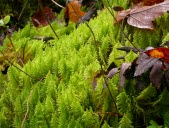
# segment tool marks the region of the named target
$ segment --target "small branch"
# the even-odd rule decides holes
[[[121,35],[126,37],[126,38],[131,44],[134,48],[138,50],[139,53],[139,50],[130,40],[126,34],[125,34],[123,30],[124,28],[123,27],[123,23],[121,28],[120,26],[120,30],[121,29],[123,35]],[[104,4],[107,9],[110,13],[116,22],[117,22],[117,20],[114,15],[112,11],[105,5],[107,4]],[[109,5],[110,8],[110,4],[108,0],[107,1]],[[104,2],[103,1],[103,3],[104,3]],[[124,20],[123,19],[123,21],[124,21]]]
[[[57,1],[51,0],[53,3],[59,7],[64,9],[66,7],[64,7],[56,2]]]
[[[98,58],[99,64],[100,62],[101,69],[103,72],[103,63],[99,57],[100,57],[99,52],[98,44],[97,43],[96,38],[92,29],[89,25],[89,24],[85,22],[84,21],[76,12],[76,11],[72,5],[70,4],[79,18],[80,19],[83,21],[83,23],[87,24],[86,25],[90,30],[94,39],[94,44]],[[116,103],[116,102],[112,94],[108,85],[105,77],[103,75],[104,80],[109,92],[114,104],[115,108],[118,114],[118,109]]]
[[[33,79],[37,80],[37,79],[33,77],[24,71],[19,68],[15,65],[9,60],[8,60],[2,51],[0,51],[0,52],[4,57],[6,61],[7,59],[8,63],[9,63],[16,68],[22,72],[26,75]]]
[[[19,13],[18,22],[19,20],[20,19],[25,8],[29,0],[27,0],[26,3],[25,3],[23,8],[22,9],[20,15]]]
[[[59,37],[56,33],[54,29],[48,19],[44,11],[44,8],[41,0],[39,0],[40,5],[40,9],[41,9],[46,21],[47,21],[54,34],[59,41]]]
[[[113,95],[110,90],[109,86],[106,80],[104,78],[105,84],[107,87],[110,95],[112,99],[117,113],[119,114],[117,104],[116,106],[116,101],[114,97],[113,96]]]
[[[24,124],[29,112],[29,102],[32,95],[34,91],[38,84],[42,81],[44,77],[43,76],[33,88],[30,93],[28,97],[27,104],[27,108],[26,112],[24,116],[24,119],[23,120],[20,128],[23,128]]]
[[[99,58],[100,57],[99,52],[98,44],[95,36],[94,32],[87,22],[84,21],[78,14],[76,10],[72,4],[71,3],[69,4],[73,7],[72,8],[78,17],[89,29],[92,35],[94,40],[94,44],[97,56],[98,56],[98,58],[99,63],[101,67],[102,72],[103,70],[103,61],[102,63],[101,58]]]

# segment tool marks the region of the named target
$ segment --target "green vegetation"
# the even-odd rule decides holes
[[[20,127],[29,128],[100,128],[127,128],[146,127],[150,128],[161,127],[169,127],[169,93],[167,89],[157,90],[153,85],[147,85],[143,91],[138,91],[137,85],[133,79],[126,80],[124,88],[119,93],[118,88],[119,74],[108,80],[108,87],[105,86],[105,77],[104,73],[113,61],[119,67],[124,62],[131,62],[136,58],[137,54],[129,52],[124,60],[117,60],[116,58],[127,54],[123,51],[119,51],[115,48],[122,47],[124,42],[127,46],[132,46],[125,36],[123,43],[120,25],[113,25],[114,19],[108,10],[98,11],[98,16],[88,23],[92,30],[97,41],[95,41],[91,31],[85,24],[82,24],[76,29],[75,25],[71,23],[68,27],[53,21],[52,25],[60,40],[58,40],[49,26],[38,28],[32,27],[31,22],[23,28],[13,34],[10,41],[8,37],[4,40],[4,45],[0,49],[5,53],[0,55],[1,69],[5,68],[6,64],[10,66],[6,75],[0,73],[0,85],[1,89],[0,94],[0,127],[5,128],[12,127],[16,128]],[[124,31],[136,47],[144,49],[148,46],[158,46],[169,38],[168,13],[159,18],[155,21],[156,25],[155,30],[152,31],[139,29],[126,25]],[[46,43],[41,40],[35,40],[33,36],[50,36],[55,38]],[[14,47],[6,46],[12,42]],[[122,4],[126,5],[127,0]],[[98,74],[102,74],[101,76],[97,77]],[[113,6],[117,3],[111,3]]]

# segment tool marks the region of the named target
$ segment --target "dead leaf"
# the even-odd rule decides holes
[[[118,87],[120,91],[124,85],[125,80],[127,80],[134,79],[138,88],[138,92],[140,90],[143,90],[145,86],[150,84],[151,83],[158,89],[159,89],[164,86],[160,85],[162,84],[165,85],[169,90],[169,48],[163,47],[154,48],[152,47],[147,47],[145,51],[142,51],[137,59],[136,59],[130,64],[123,63],[121,66],[120,71],[120,78]],[[119,48],[119,50],[125,50],[123,51],[133,50],[132,48],[126,47],[121,47],[123,48]],[[147,80],[147,75],[149,75],[150,79],[151,80]],[[113,77],[114,75],[114,74],[110,76]],[[149,72],[146,71],[150,70],[149,71]]]
[[[167,84],[166,84],[168,87],[169,89],[169,64],[164,62],[164,66],[166,67],[165,79]]]
[[[163,47],[158,47],[160,48],[156,48],[149,50],[148,49],[145,53],[151,57],[157,58],[161,59],[163,62],[169,63],[169,48]]]
[[[118,68],[116,67],[117,68],[113,68],[109,71],[107,76],[106,77],[105,84],[104,82],[104,87],[106,87],[108,82],[108,79],[112,79],[115,75],[117,72],[118,74]]]
[[[124,75],[126,71],[131,65],[131,63],[124,63],[121,65],[120,72],[120,79],[118,87],[118,90],[121,91],[121,90],[124,85],[125,80],[125,76]]]
[[[162,77],[163,79],[163,67],[162,69],[163,65],[162,61],[158,60],[153,66],[150,73],[150,80],[154,86],[158,89],[160,88]]]
[[[73,0],[69,2],[68,2],[65,8],[64,18],[67,26],[69,21],[69,20],[73,22],[77,23],[81,17],[82,17],[87,13],[82,11],[81,10],[81,2],[80,2],[77,0]]]
[[[142,2],[144,6],[149,6],[163,2],[165,0],[134,0],[134,4],[138,4],[138,3]]]
[[[96,15],[96,10],[97,12],[96,8],[91,8],[84,16],[80,18],[77,24],[77,26],[84,21],[88,21],[92,18],[95,13]]]
[[[150,6],[143,6],[140,4],[138,4],[127,10],[123,10],[118,13],[117,12],[116,18],[116,22],[118,22],[125,19],[125,18],[127,19],[127,23],[132,26],[134,26],[140,28],[150,29],[154,29],[154,27],[152,21],[156,20],[154,19],[163,15],[163,13],[167,12],[169,9],[169,0],[165,0],[164,2]]]
[[[44,26],[48,25],[48,22],[47,22],[46,18],[49,20],[49,22],[53,22],[56,18],[55,14],[54,13],[53,11],[52,13],[52,9],[48,7],[45,7],[43,12],[41,9],[36,12],[33,16],[32,19],[32,23],[33,23],[35,27],[39,27],[40,25]],[[45,19],[45,14],[46,16],[46,17]]]
[[[146,56],[144,52],[143,54],[139,56],[136,62],[136,64],[138,64],[136,67],[135,74],[134,72],[134,77],[142,75],[144,73],[154,65],[154,62],[155,64],[158,60],[158,58],[154,58],[150,57],[146,58]]]
[[[110,78],[110,80],[113,76],[114,78],[114,75],[118,72],[118,68],[114,68],[110,70],[106,78],[106,79]]]
[[[138,65],[144,61],[144,60],[149,59],[149,57],[146,53],[142,52],[142,54],[141,52],[138,58],[137,57],[136,64]]]

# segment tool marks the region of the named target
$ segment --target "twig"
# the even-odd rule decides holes
[[[46,21],[47,21],[50,27],[58,40],[59,40],[59,38],[52,26],[47,17],[44,11],[44,8],[41,0],[38,0],[40,4],[40,9],[41,9]]]
[[[127,37],[126,38],[131,44],[134,48],[138,50],[139,53],[139,49],[132,43],[128,37],[123,31],[124,28],[122,27],[124,26],[120,27],[121,30],[123,34],[123,36]],[[104,4],[107,9],[110,13],[116,22],[117,22],[117,20],[111,10]],[[108,0],[107,1],[110,7],[110,4]],[[104,2],[103,1],[103,3],[104,3]]]
[[[115,99],[112,94],[110,90],[109,86],[106,79],[104,79],[105,83],[105,84],[107,87],[110,95],[113,101],[115,108],[117,112],[117,114],[119,114],[118,110]]]
[[[22,9],[17,20],[17,22],[19,21],[25,8],[29,0],[27,0]],[[17,23],[14,25],[14,29],[16,27],[18,23]]]
[[[66,8],[64,7],[56,2],[57,1],[51,0],[53,3],[59,7],[64,8],[62,9]]]
[[[20,15],[19,13],[18,22],[20,18],[27,4],[29,0],[27,0],[26,3],[25,3],[23,8],[22,9]]]
[[[94,39],[95,46],[94,44],[98,58],[99,64],[100,62],[101,69],[103,72],[103,64],[100,58],[99,59],[100,54],[99,56],[99,51],[97,43],[96,38],[92,29],[89,25],[88,23],[84,22],[84,20],[77,14],[75,9],[74,8],[71,4],[70,2],[70,4],[77,15],[86,25],[90,30]],[[118,113],[118,109],[114,98],[107,83],[106,79],[103,75],[104,80],[109,92],[111,97],[113,100],[117,113]]]
[[[21,61],[22,67],[24,64],[21,58],[20,57],[20,56],[17,52],[15,47],[12,41],[10,36],[9,35],[7,30],[7,32],[8,38],[10,42],[11,43],[16,55],[17,59],[19,59],[20,63]]]
[[[8,34],[6,34],[14,50],[17,57],[21,63],[23,67],[23,62],[20,58],[18,53],[17,52],[15,47],[12,41],[9,33],[8,28],[5,23],[4,26],[6,29],[6,33]],[[4,21],[3,20],[3,22],[4,22]],[[1,52],[2,54],[2,51]]]
[[[6,61],[7,59],[8,63],[9,63],[16,68],[22,72],[26,75],[33,79],[38,80],[38,79],[33,77],[24,71],[19,68],[15,65],[9,60],[8,60],[2,51],[0,51],[0,52],[4,57]]]
[[[29,102],[32,95],[34,91],[38,84],[42,81],[44,77],[43,76],[33,88],[30,93],[28,97],[27,104],[27,108],[26,112],[24,116],[24,119],[23,120],[20,128],[23,128],[24,124],[29,112]]]
[[[96,55],[97,53],[98,58],[101,68],[102,71],[103,69],[103,63],[99,57],[100,56],[99,53],[98,45],[96,39],[96,38],[92,29],[87,22],[86,22],[80,17],[71,3],[69,4],[73,7],[72,8],[75,12],[79,18],[84,24],[85,22],[85,24],[90,30],[94,39],[94,44],[96,51]]]

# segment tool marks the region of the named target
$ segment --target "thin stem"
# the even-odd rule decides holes
[[[45,19],[48,23],[53,32],[58,40],[59,40],[59,38],[52,26],[47,17],[44,11],[44,8],[42,4],[41,0],[39,0],[40,6],[40,8],[45,18]]]
[[[7,59],[8,64],[9,63],[16,68],[22,72],[26,75],[33,79],[39,80],[38,79],[33,77],[24,71],[19,68],[15,65],[9,60],[8,60],[2,51],[0,51],[0,52],[4,57],[6,61]]]
[[[19,54],[18,54],[14,45],[12,41],[9,33],[8,28],[5,23],[4,26],[6,29],[6,33],[8,34],[6,34],[10,42],[10,43],[12,46],[15,52],[17,58],[18,58],[22,65],[23,67],[23,62],[19,56]],[[2,51],[1,52],[2,54]]]
[[[100,56],[99,53],[98,45],[96,39],[96,38],[92,29],[87,22],[86,22],[80,17],[71,3],[70,4],[77,15],[80,20],[84,23],[85,23],[85,24],[90,30],[92,34],[94,40],[94,44],[96,51],[96,55],[97,53],[98,58],[101,68],[102,72],[103,70],[103,63],[99,57]]]
[[[20,56],[17,52],[15,47],[7,31],[8,40],[9,38],[10,42],[11,43],[16,55],[17,58],[21,63],[23,67],[24,64],[21,58],[20,57]]]
[[[119,115],[118,109],[116,103],[116,101],[111,92],[108,84],[106,79],[104,79],[106,85],[108,89],[110,95],[112,99],[116,110]]]
[[[51,0],[53,3],[59,7],[64,8],[62,9],[66,8],[64,7],[56,2],[57,1]]]
[[[100,54],[99,56],[99,51],[97,43],[96,38],[92,29],[89,25],[88,23],[84,22],[84,21],[76,12],[74,8],[71,4],[70,2],[70,4],[79,18],[80,19],[83,21],[90,30],[94,39],[94,43],[96,44],[94,44],[98,58],[101,68],[102,72],[103,70],[103,64],[100,58],[99,59]],[[105,82],[111,97],[113,100],[117,113],[118,113],[118,111],[116,103],[114,98],[112,94],[111,93],[110,89],[108,85],[105,77],[103,76]]]
[[[123,24],[120,28],[123,34],[124,37],[125,35],[125,37],[131,44],[136,50],[138,50],[139,53],[141,51],[132,43],[128,37],[124,32],[123,29]],[[110,13],[116,22],[118,22],[113,13],[112,14],[112,10],[111,12],[110,9],[104,4],[107,9]],[[123,23],[125,19],[124,17],[123,21]],[[103,3],[104,3],[104,2],[103,1]],[[109,3],[110,2],[108,2],[108,3]],[[109,4],[109,6],[110,6],[110,5]],[[108,1],[108,0],[107,0],[107,1]]]
[[[25,122],[29,112],[29,105],[30,99],[34,91],[38,84],[42,81],[44,77],[43,76],[33,88],[30,93],[28,97],[27,104],[27,108],[26,112],[24,116],[24,118],[20,127],[21,128],[23,128]]]
[[[19,21],[25,8],[29,0],[27,0],[22,9],[17,20],[17,22]],[[18,23],[17,23],[14,25],[14,29],[15,28]]]
[[[124,37],[124,33],[123,35],[124,31],[124,20],[122,20],[122,27],[121,25],[122,32],[121,30],[122,34],[121,32],[122,36],[122,43],[125,47]]]
[[[27,0],[22,9],[20,15],[19,13],[18,22],[20,18],[21,17],[24,10],[29,0]]]

